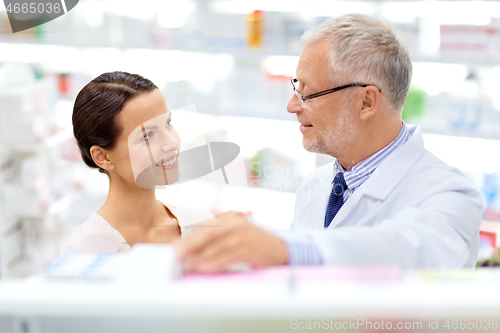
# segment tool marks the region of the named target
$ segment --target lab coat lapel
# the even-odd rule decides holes
[[[361,185],[349,198],[343,205],[334,218],[331,223],[329,227],[329,228],[333,228],[337,226],[343,222],[348,216],[350,212],[352,212],[353,208],[356,207],[363,195],[362,196],[362,191],[358,191],[363,187]],[[326,212],[326,208],[325,206],[325,210]]]
[[[355,207],[358,209],[358,204],[362,197],[367,195],[379,200],[385,200],[404,175],[422,154],[424,150],[422,135],[418,125],[408,125],[408,129],[412,134],[408,141],[401,146],[388,156],[373,173],[349,198],[344,204],[335,217],[329,227],[330,228],[338,226],[344,222]]]

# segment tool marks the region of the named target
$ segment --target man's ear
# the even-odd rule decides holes
[[[110,160],[108,152],[104,149],[98,146],[95,145],[90,148],[90,153],[95,164],[99,167],[107,171],[111,171],[114,169],[114,165]]]
[[[361,106],[359,116],[362,121],[365,121],[375,115],[379,108],[380,102],[381,102],[380,98],[381,98],[379,90],[375,86],[371,86],[371,85],[364,88],[360,93],[360,102]]]

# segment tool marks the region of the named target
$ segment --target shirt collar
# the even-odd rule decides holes
[[[403,126],[397,138],[387,146],[354,166],[350,170],[346,171],[336,159],[334,166],[334,174],[340,172],[344,172],[344,178],[349,189],[354,189],[362,185],[383,161],[388,156],[396,149],[407,141],[411,135],[404,122],[402,120]]]

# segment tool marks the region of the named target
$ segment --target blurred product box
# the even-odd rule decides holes
[[[54,92],[53,79],[44,79],[36,82],[27,86],[18,88],[4,89],[0,90],[0,144],[10,145],[14,148],[19,145],[39,144],[55,131],[55,113],[54,109],[50,107],[50,97]]]

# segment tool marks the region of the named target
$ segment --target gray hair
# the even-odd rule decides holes
[[[353,80],[353,82],[358,82],[377,85],[379,89],[386,92],[391,106],[394,112],[401,112],[406,99],[411,81],[412,67],[410,56],[405,44],[400,40],[389,24],[380,21],[374,18],[359,14],[349,14],[327,21],[305,32],[301,38],[301,42],[305,45],[322,41],[326,41],[329,49],[330,69],[336,78]]]

